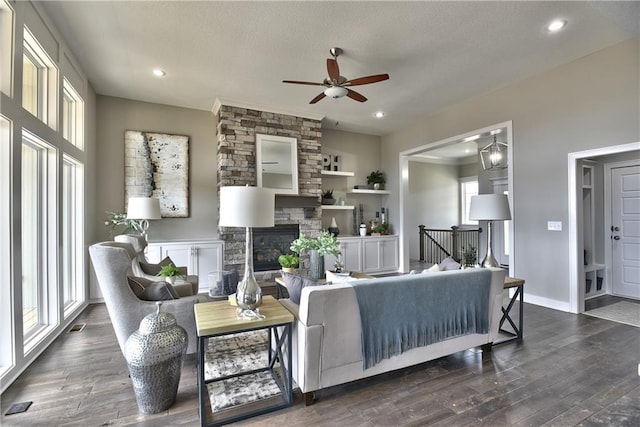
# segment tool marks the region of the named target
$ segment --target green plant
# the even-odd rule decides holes
[[[107,219],[104,223],[109,229],[110,237],[112,237],[117,234],[142,233],[142,229],[138,220],[132,219],[127,218],[126,213],[106,211]]]
[[[372,232],[383,234],[388,234],[389,230],[389,228],[388,224],[384,223],[385,224],[380,224],[373,228]]]
[[[278,261],[283,268],[297,268],[299,265],[299,258],[297,255],[291,254],[283,254],[278,257]]]
[[[341,253],[335,236],[327,231],[322,231],[318,237],[314,239],[310,239],[302,233],[300,233],[300,237],[292,242],[290,249],[300,256],[305,252],[312,250],[317,250],[320,255],[326,255],[330,254],[336,256],[340,255]]]
[[[367,177],[367,184],[374,184],[378,183],[381,184],[385,184],[386,182],[386,178],[383,171],[375,170],[377,171],[372,171]]]
[[[182,277],[183,275],[183,271],[179,268],[173,265],[164,265],[166,266],[162,266],[160,271],[158,272],[157,276],[160,277]]]
[[[333,189],[328,189],[330,190],[323,190],[322,197],[324,199],[333,199]]]
[[[463,250],[463,261],[464,265],[469,266],[473,265],[476,263],[477,257],[477,251],[475,247],[468,245]]]

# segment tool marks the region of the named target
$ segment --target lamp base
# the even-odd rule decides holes
[[[494,257],[490,254],[488,254],[481,262],[479,265],[483,268],[491,267],[495,267],[500,268],[500,265]]]
[[[249,310],[254,310],[262,304],[262,291],[253,274],[244,277],[242,281],[238,285],[236,292],[236,296],[237,306],[242,309]]]

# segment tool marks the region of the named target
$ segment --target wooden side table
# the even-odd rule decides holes
[[[194,304],[196,328],[198,339],[198,373],[199,411],[201,426],[217,426],[237,421],[290,406],[292,402],[292,360],[291,356],[293,315],[276,300],[271,296],[264,296],[259,311],[266,318],[259,320],[248,320],[236,317],[236,311],[237,307],[230,305],[228,301],[219,301]],[[205,356],[208,339],[213,337],[257,330],[267,329],[269,337],[267,349],[268,355],[268,362],[266,367],[236,373],[219,378],[205,379]],[[269,371],[281,392],[281,398],[268,398],[276,400],[274,404],[267,405],[260,401],[256,404],[251,403],[241,406],[248,411],[228,410],[232,414],[222,419],[214,419],[214,415],[207,408],[207,384],[218,381],[224,381],[258,373]],[[274,370],[277,360],[282,374]],[[208,413],[213,422],[207,423]],[[278,330],[279,326],[284,328],[281,335]],[[287,351],[283,351],[286,344]]]
[[[517,288],[511,298],[509,303],[506,308],[502,306],[502,316],[499,325],[499,332],[510,336],[509,337],[492,343],[495,345],[513,341],[515,340],[520,341],[523,339],[523,310],[524,306],[523,295],[523,289],[526,280],[512,277],[506,277],[504,283],[503,289]],[[510,312],[515,303],[518,299],[519,296],[519,321],[517,326],[511,317]],[[513,332],[505,330],[502,327],[505,321],[509,323],[513,329]]]

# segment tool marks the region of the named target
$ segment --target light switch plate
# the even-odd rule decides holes
[[[547,229],[550,231],[562,231],[562,222],[560,221],[548,221],[547,224]]]

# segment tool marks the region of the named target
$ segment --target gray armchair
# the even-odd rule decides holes
[[[128,337],[137,330],[142,319],[147,315],[155,311],[156,302],[141,300],[134,294],[128,283],[127,276],[130,272],[132,259],[136,257],[136,252],[130,244],[118,242],[102,242],[90,246],[89,251],[93,266],[123,355],[125,354],[125,344]],[[162,310],[171,313],[176,317],[177,323],[187,331],[188,337],[187,353],[195,353],[197,346],[197,337],[193,307],[195,303],[209,301],[206,297],[190,296],[177,299],[163,301]]]
[[[134,249],[136,256],[132,258],[131,267],[131,276],[142,277],[149,280],[160,280],[156,275],[160,270],[163,264],[152,264],[148,262],[144,252],[148,244],[146,240],[143,236],[134,234],[115,235],[114,239],[116,242],[129,243]],[[182,278],[186,283],[183,285],[175,285],[177,293],[181,296],[195,295],[199,292],[198,276],[192,275],[188,275],[187,268],[178,266],[183,271],[184,275]]]

